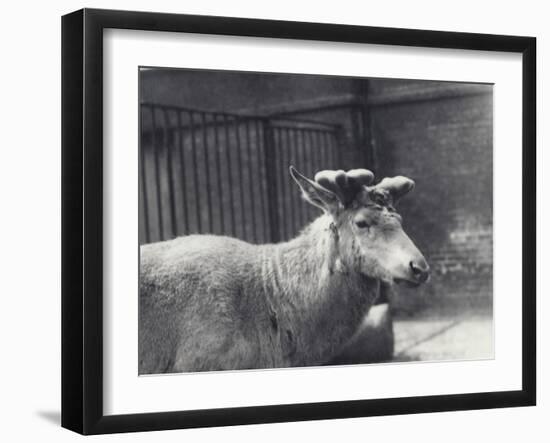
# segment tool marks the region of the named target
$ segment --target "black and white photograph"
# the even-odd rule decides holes
[[[140,66],[139,73],[139,209],[139,262],[138,371],[143,375],[388,363],[405,364],[494,359],[493,298],[493,84],[442,81],[192,69]]]
[[[544,3],[532,0],[510,3],[464,0],[454,6],[434,0],[378,2],[235,1],[172,2],[136,0],[86,1],[54,0],[50,2],[7,2],[3,8],[2,93],[2,309],[1,442],[73,443],[93,435],[93,442],[334,443],[344,439],[383,443],[549,442],[550,386],[543,378],[550,369],[550,301],[550,230],[550,156],[542,140],[550,141],[550,50],[550,28]]]

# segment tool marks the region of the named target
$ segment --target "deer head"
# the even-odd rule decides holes
[[[414,286],[424,283],[429,278],[429,266],[423,256],[402,228],[402,217],[396,212],[395,205],[402,197],[414,188],[413,180],[401,176],[384,179],[373,186],[374,175],[371,171],[364,169],[357,169],[346,172],[327,170],[318,172],[313,180],[306,177],[291,166],[290,173],[299,186],[306,201],[322,210],[332,219],[331,228],[338,243],[338,257],[343,269],[352,269],[368,276],[380,279],[388,283],[401,282]]]

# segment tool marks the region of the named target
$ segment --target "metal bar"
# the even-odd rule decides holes
[[[289,219],[287,219],[289,236],[293,236],[296,231],[296,227],[295,221],[296,213],[295,208],[293,204],[293,181],[291,177],[287,175],[286,186],[287,192],[287,196],[286,200],[289,207]],[[285,131],[285,146],[286,170],[287,172],[291,162],[291,144],[290,129],[286,128]]]
[[[264,121],[264,134],[265,158],[265,165],[268,188],[271,192],[268,198],[268,208],[270,224],[270,240],[272,243],[276,243],[280,241],[279,230],[279,221],[277,211],[278,206],[277,199],[276,179],[274,166],[276,163],[276,155],[273,134],[273,130],[270,126],[269,122],[266,118]]]
[[[330,133],[328,132],[324,132],[323,135],[324,159],[325,157],[325,167],[329,169],[334,169],[334,166],[331,160],[330,155]]]
[[[315,142],[315,138],[316,132],[312,130],[311,129],[308,133],[309,142],[310,148],[310,158],[311,170],[312,170],[310,179],[313,179],[316,172],[317,172],[318,164],[317,145]]]
[[[263,168],[261,164],[261,159],[265,158],[265,147],[263,146],[262,127],[262,121],[258,119],[255,121],[256,133],[256,140],[258,148],[257,165],[258,177],[261,188],[261,192],[260,203],[263,222],[263,241],[268,241],[268,234],[269,230],[268,219],[268,215],[266,212],[266,206],[265,202],[268,197],[267,194],[267,188],[265,178],[266,180],[265,174],[262,173]]]
[[[198,188],[199,182],[198,170],[197,165],[197,150],[195,137],[194,114],[193,112],[189,112],[190,130],[190,136],[191,146],[193,165],[193,173],[195,197],[195,206],[197,226],[196,226],[199,233],[202,232],[202,228],[200,200],[200,192]]]
[[[307,176],[311,176],[319,169],[329,167],[342,168],[342,127],[337,125],[324,125],[320,122],[304,119],[298,123],[290,119],[288,126],[280,123],[288,119],[271,120],[254,116],[248,118],[238,114],[218,112],[212,114],[183,107],[157,106],[152,109],[153,182],[157,188],[153,191],[147,185],[147,175],[152,174],[147,168],[145,148],[140,154],[143,163],[141,172],[143,184],[143,215],[146,219],[144,236],[150,241],[153,235],[151,223],[151,202],[158,212],[160,237],[164,240],[171,221],[172,234],[176,235],[182,228],[179,211],[175,206],[179,183],[175,183],[175,159],[172,149],[178,149],[175,140],[171,141],[171,132],[177,124],[179,147],[184,228],[187,234],[191,224],[188,199],[191,195],[186,168],[193,166],[194,204],[196,215],[196,229],[200,232],[207,223],[209,230],[228,232],[230,220],[233,235],[240,233],[254,241],[292,236],[309,218],[312,208],[302,202],[292,182],[285,174],[287,164],[293,164]],[[271,192],[273,187],[279,190],[275,198],[279,203],[276,210],[279,232],[273,235]],[[169,201],[163,202],[164,186],[162,149],[166,149],[168,169],[167,180]],[[354,116],[356,139],[365,135],[359,111]],[[211,192],[217,190],[220,206],[219,224],[214,215],[216,198]],[[222,178],[222,163],[227,160],[229,187]],[[187,109],[188,122],[183,112],[179,112],[175,124],[171,113],[172,109]],[[239,205],[243,228],[237,228],[237,215]],[[204,178],[206,182],[206,198],[199,191]],[[148,124],[144,119],[147,106],[142,104],[141,122]],[[157,204],[146,197],[156,190]],[[228,215],[223,209],[224,203],[228,205],[231,199],[231,211]],[[190,147],[184,135],[186,126],[190,132]],[[207,198],[207,207],[201,213],[201,201]],[[234,142],[237,150],[236,157],[229,151]],[[163,213],[163,207],[170,203],[170,213]],[[238,169],[232,170],[231,161],[238,162]],[[201,170],[203,162],[199,155],[204,155],[205,174]],[[273,144],[273,153],[268,153],[269,147],[265,142]],[[187,157],[186,149],[191,149],[192,159]],[[269,158],[276,159],[279,163],[268,163]],[[217,184],[212,182],[214,173],[218,178]],[[197,151],[198,147],[204,147],[204,154]],[[258,194],[265,196],[256,201]],[[163,118],[165,127],[160,127]],[[222,150],[227,146],[225,156]],[[248,161],[242,164],[248,154]],[[169,223],[164,219],[169,215]],[[249,184],[249,190],[243,189]],[[308,122],[309,127],[302,124]]]
[[[306,142],[305,135],[303,130],[299,130],[300,134],[300,141],[301,139],[300,149],[302,169],[303,174],[307,175],[306,165],[307,161],[306,154]],[[308,214],[309,204],[305,202],[302,202],[302,209],[303,209],[302,213],[301,226],[304,226],[308,218]]]
[[[163,119],[164,124],[162,129],[163,133],[163,137],[164,147],[166,150],[167,175],[169,194],[170,221],[171,223],[172,237],[177,237],[177,226],[175,210],[174,191],[173,181],[172,148],[169,144],[168,136],[169,137],[168,131],[169,123],[169,115],[167,115],[167,110],[161,108]]]
[[[293,193],[294,198],[293,200],[295,204],[296,210],[296,230],[300,229],[303,218],[303,214],[304,208],[302,204],[302,201],[299,196],[300,194],[296,192]],[[294,166],[300,170],[300,145],[299,134],[296,128],[293,132],[293,155],[295,162]]]
[[[145,147],[143,141],[143,137],[140,137],[140,161],[141,183],[141,189],[143,201],[143,206],[145,237],[145,242],[149,244],[150,240],[149,211],[148,205],[147,188],[147,181],[145,165],[145,157],[144,153]],[[140,108],[140,133],[143,134],[143,124],[145,107]]]
[[[206,125],[206,116],[204,112],[199,113],[201,117],[202,133],[203,138],[204,160],[205,169],[206,187],[207,206],[208,222],[208,232],[211,233],[213,232],[212,202],[211,192],[210,171],[209,150],[208,135]]]
[[[300,160],[300,152],[299,131],[294,129],[294,150],[295,155],[296,163],[295,167],[299,170],[301,169]],[[297,212],[298,218],[297,229],[299,229],[303,219],[303,213],[304,209],[300,198],[297,195],[294,199],[295,202],[297,202]]]
[[[321,154],[322,168],[325,169],[330,169],[331,165],[329,159],[329,149],[327,141],[327,132],[322,132],[320,133],[321,139]]]
[[[213,118],[216,123],[216,125],[214,128],[214,141],[216,157],[216,169],[218,188],[218,197],[220,204],[220,219],[221,233],[225,234],[225,226],[223,198],[223,191],[221,171],[221,159],[219,134],[217,122],[218,122],[218,115],[214,113]]]
[[[248,160],[248,168],[249,190],[251,205],[252,236],[253,242],[257,242],[256,221],[255,198],[255,194],[256,184],[253,180],[252,161],[252,152],[250,132],[250,127],[249,122],[244,122],[244,126],[246,137],[245,136],[246,141]]]
[[[285,240],[288,240],[292,236],[293,232],[290,207],[289,205],[290,201],[289,178],[290,180],[288,167],[290,163],[288,157],[288,129],[281,129],[280,158],[281,156],[281,178],[282,182],[281,186],[282,202],[283,214],[284,232]]]
[[[314,132],[315,138],[315,151],[316,167],[316,171],[323,169],[322,154],[322,135],[321,131],[316,131]]]
[[[313,179],[314,174],[313,169],[313,149],[312,140],[310,135],[311,131],[309,130],[304,130],[303,129],[305,162],[306,166],[305,173],[307,178]],[[307,211],[307,215],[306,224],[316,215],[316,210],[312,204],[306,204]]]
[[[343,128],[341,128],[334,134],[335,142],[335,149],[337,150],[337,154],[338,164],[339,169],[345,169],[343,154],[343,146],[345,138],[345,136]]]
[[[306,130],[300,129],[301,141],[301,146],[300,150],[301,154],[301,161],[302,167],[301,171],[306,177],[310,177],[308,160],[309,162],[309,157],[307,153],[308,149],[308,143]],[[311,206],[307,201],[302,201],[303,213],[304,217],[301,222],[301,226],[304,227],[311,214]]]
[[[183,135],[181,111],[177,111],[178,137],[179,148],[180,166],[181,181],[182,191],[182,206],[184,221],[184,234],[189,234],[189,221],[187,207],[187,195],[186,182],[185,165],[184,150]]]
[[[241,211],[241,219],[243,239],[244,237],[246,240],[246,216],[244,194],[243,169],[242,160],[241,144],[240,131],[240,124],[239,120],[235,119],[235,134],[236,140],[237,156],[239,168],[239,187]]]
[[[320,133],[321,154],[322,168],[324,169],[328,169],[330,165],[328,159],[328,148],[326,140],[326,132],[322,131]]]
[[[277,213],[279,220],[279,238],[285,238],[284,221],[285,217],[284,204],[283,181],[282,174],[283,167],[281,161],[282,156],[281,152],[282,140],[281,128],[273,127],[274,150],[277,156],[277,162],[272,165],[274,169],[274,176],[276,181],[277,195]]]
[[[154,158],[155,178],[156,191],[157,203],[157,210],[159,225],[159,234],[160,240],[164,240],[164,235],[163,220],[162,209],[161,194],[160,177],[158,155],[158,146],[157,129],[155,107],[152,107],[152,134],[153,154]]]
[[[331,133],[327,132],[324,135],[324,140],[326,151],[327,166],[330,166],[330,169],[336,169],[336,165],[337,166],[333,160],[333,156],[331,141]]]
[[[231,167],[231,160],[230,155],[231,147],[229,129],[229,119],[227,115],[223,114],[224,127],[226,160],[227,164],[228,177],[230,197],[231,217],[231,232],[234,237],[236,234],[235,207],[234,194],[233,181]]]
[[[317,148],[314,137],[315,133],[315,131],[311,130],[307,133],[308,137],[310,150],[310,160],[309,164],[311,165],[311,174],[310,178],[313,179],[315,174],[318,171],[316,170],[317,166],[316,162],[317,156]]]
[[[333,169],[337,169],[339,166],[336,161],[335,149],[335,145],[334,141],[335,137],[334,134],[327,134],[327,141],[329,158]]]
[[[286,226],[286,221],[284,177],[284,163],[283,140],[283,129],[279,128],[274,128],[275,132],[275,148],[277,153],[278,159],[276,167],[276,173],[278,184],[279,197],[278,202],[279,202],[278,213],[280,217],[280,222],[279,226],[280,230],[280,235],[282,239],[286,238],[287,231]]]

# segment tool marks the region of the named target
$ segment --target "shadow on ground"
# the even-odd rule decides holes
[[[48,411],[36,411],[36,415],[46,421],[57,426],[60,426],[61,422],[61,415],[60,411],[55,411],[52,410]]]

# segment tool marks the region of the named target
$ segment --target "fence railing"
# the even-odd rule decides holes
[[[287,120],[218,112],[210,112],[180,107],[143,103],[140,110],[140,244],[196,233],[208,233],[232,236],[255,243],[276,242],[293,237],[310,220],[316,215],[315,210],[301,200],[299,190],[289,176],[288,168],[291,164],[310,177],[319,169],[334,168],[339,164],[343,139],[340,126],[315,121],[295,119]]]

